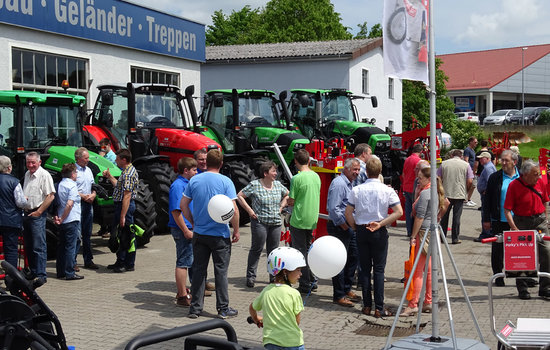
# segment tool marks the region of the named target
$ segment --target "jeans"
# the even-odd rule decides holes
[[[202,235],[195,233],[193,239],[193,263],[192,267],[194,276],[191,282],[191,291],[192,299],[189,314],[200,314],[203,310],[205,283],[208,265],[211,254],[213,259],[216,293],[216,309],[219,311],[226,311],[229,306],[229,299],[227,274],[230,261],[231,251],[231,244],[230,239],[217,236]]]
[[[72,222],[61,224],[59,227],[59,233],[57,245],[57,253],[56,268],[57,278],[68,277],[73,277],[75,273],[74,268],[74,258],[77,244],[77,240],[80,233],[81,226],[80,221],[72,221]]]
[[[294,347],[282,347],[277,345],[271,344],[266,344],[264,347],[265,349],[270,350],[305,350],[305,346],[303,345],[298,346]]]
[[[303,255],[307,264],[307,254],[311,245],[312,239],[312,230],[306,229],[301,229],[290,226],[291,242],[291,246],[296,249],[300,251]],[[313,275],[307,265],[301,269],[302,275],[299,280],[299,288],[303,291],[308,291],[311,289],[311,285],[314,280]]]
[[[414,220],[412,216],[413,203],[414,201],[413,199],[414,193],[404,191],[403,194],[405,198],[405,215],[406,221],[407,237],[411,237],[413,226]]]
[[[117,259],[115,265],[120,267],[133,268],[135,264],[136,253],[135,249],[130,252],[127,250],[119,249],[116,254]],[[112,227],[113,228],[118,231],[122,206],[122,202],[114,202],[115,205],[114,220]],[[133,199],[130,202],[128,210],[125,217],[125,225],[133,224],[133,214],[135,210],[135,203]],[[135,244],[134,235],[132,233],[132,239],[134,246]],[[116,231],[110,233],[117,235],[117,231]]]
[[[23,226],[24,230],[23,234],[24,240],[24,247],[31,272],[37,277],[45,279],[47,278],[46,269],[47,256],[46,233],[46,211],[39,217],[32,217],[25,215],[23,221]]]
[[[18,266],[18,239],[21,232],[21,228],[2,226],[0,229],[0,234],[2,235],[4,256],[5,260],[13,266],[17,268]]]
[[[82,253],[85,266],[90,265],[93,261],[93,257],[91,245],[91,239],[93,223],[93,204],[82,201],[81,204],[81,233],[77,242],[75,254],[75,262],[82,242]]]
[[[251,219],[251,245],[248,256],[246,275],[246,281],[255,282],[258,263],[265,244],[266,246],[266,253],[268,256],[270,252],[279,246],[281,229],[281,225],[270,225],[262,224],[257,220]]]
[[[353,246],[349,243],[356,237],[354,232],[350,227],[348,230],[344,230],[340,227],[334,225],[332,221],[327,221],[327,231],[330,235],[339,239],[345,246],[347,253],[347,261],[342,271],[332,278],[333,292],[333,300],[336,301],[344,297],[351,289],[356,269],[358,264],[357,249],[355,243]]]
[[[447,235],[448,224],[451,208],[453,213],[452,224],[452,242],[455,242],[459,240],[460,228],[460,221],[463,209],[464,199],[454,199],[448,198],[450,203],[446,213],[445,213],[440,222],[445,238]]]
[[[364,307],[372,307],[372,291],[374,291],[374,298],[375,308],[380,311],[383,311],[384,299],[384,273],[388,249],[388,234],[387,229],[383,227],[376,231],[371,232],[363,226],[357,225],[357,241],[362,277],[362,294]],[[371,268],[373,271],[374,288],[371,284]]]

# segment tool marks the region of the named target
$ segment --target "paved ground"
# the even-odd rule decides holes
[[[138,335],[207,320],[216,314],[214,296],[205,299],[205,314],[195,321],[187,318],[188,309],[174,305],[175,288],[174,277],[175,248],[171,236],[155,236],[145,248],[138,250],[135,273],[113,274],[105,266],[114,262],[114,255],[108,251],[107,240],[93,236],[95,262],[102,267],[97,271],[81,270],[86,279],[79,281],[56,280],[54,261],[48,262],[48,283],[37,291],[60,318],[69,344],[79,349],[123,349],[129,340]],[[302,321],[306,347],[310,349],[381,349],[387,340],[386,336],[372,336],[356,334],[358,329],[368,323],[390,325],[394,318],[384,320],[363,316],[358,305],[353,308],[342,308],[332,303],[332,289],[330,281],[322,280],[318,291],[307,299]],[[474,208],[465,208],[462,217],[462,245],[452,245],[451,249],[469,296],[486,342],[491,348],[496,349],[496,341],[490,332],[488,312],[487,283],[490,276],[490,247],[472,241],[479,233],[480,212]],[[234,245],[229,272],[230,304],[241,313],[229,321],[236,330],[240,343],[247,346],[261,345],[261,330],[246,323],[248,305],[268,282],[267,273],[260,269],[259,280],[254,290],[245,286],[245,273],[247,252],[250,245],[250,229],[243,226],[240,241]],[[506,280],[506,288],[494,288],[497,326],[503,326],[507,318],[515,321],[517,317],[547,317],[550,303],[537,297],[536,289],[531,290],[534,299],[526,302],[518,299],[513,280]],[[403,263],[409,250],[403,221],[390,230],[390,246],[386,271],[386,304],[396,309],[404,287],[399,281],[403,273]],[[458,337],[479,339],[449,260],[445,254],[447,278],[451,300],[453,320]],[[444,306],[440,315],[439,334],[450,337],[449,317]],[[164,344],[148,347],[154,349],[183,349],[183,341],[172,341]],[[409,327],[416,321],[416,317],[400,318],[400,326]],[[422,322],[427,322],[424,333],[431,333],[431,316],[423,316]],[[260,267],[265,266],[265,254],[260,263]],[[443,289],[440,289],[440,299],[444,299]]]

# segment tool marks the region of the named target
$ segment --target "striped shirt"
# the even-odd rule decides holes
[[[127,191],[132,192],[132,199],[135,199],[137,190],[137,186],[139,181],[138,174],[136,168],[130,163],[122,172],[118,179],[115,187],[113,193],[113,201],[117,202],[121,202],[124,196],[124,192]]]

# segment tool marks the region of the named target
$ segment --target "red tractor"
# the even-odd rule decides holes
[[[157,233],[169,233],[167,224],[169,219],[168,206],[169,187],[176,176],[174,170],[180,157],[193,157],[193,153],[199,149],[222,149],[216,142],[187,127],[189,125],[197,125],[195,109],[192,97],[194,86],[189,86],[185,91],[185,96],[181,95],[178,87],[164,84],[138,84],[128,83],[124,85],[99,85],[100,92],[92,113],[87,119],[84,127],[85,144],[92,149],[99,149],[99,141],[105,137],[110,139],[115,151],[121,148],[127,148],[131,151],[134,165],[138,171],[140,176],[153,192],[157,215]]]

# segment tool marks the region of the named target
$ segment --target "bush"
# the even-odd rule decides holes
[[[537,121],[537,125],[550,125],[550,110],[546,110],[542,112],[541,112]]]

